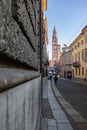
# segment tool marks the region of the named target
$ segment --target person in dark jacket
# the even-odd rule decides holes
[[[57,83],[58,78],[56,74],[54,78],[55,86]]]

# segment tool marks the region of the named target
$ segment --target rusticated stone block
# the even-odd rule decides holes
[[[33,50],[26,38],[22,33],[17,23],[12,19],[11,19],[8,27],[10,31],[8,39],[2,40],[0,40],[0,49],[3,53],[1,54],[5,54],[9,56],[8,57],[12,58],[11,57],[16,60],[21,61],[23,63],[25,63],[32,67],[37,68],[37,53],[34,51]]]
[[[37,23],[40,23],[40,15],[38,11],[38,7],[40,7],[39,2],[36,2],[29,0],[30,1],[26,0],[1,0],[0,3],[0,53],[3,57],[5,55],[7,58],[15,60],[23,64],[25,64],[36,69],[38,69],[39,63],[40,65],[38,58],[40,54],[40,52],[38,48],[39,45],[40,47],[40,24]],[[36,9],[34,8],[35,6],[36,8]]]
[[[16,3],[16,6],[12,8],[15,8],[16,9],[16,13],[14,14],[12,14],[15,20],[19,25],[22,31],[26,37],[30,42],[31,46],[35,49],[35,33],[33,29],[33,26],[31,20],[32,20],[28,13],[27,6],[26,8],[27,2],[26,4],[25,0],[21,0],[19,1],[15,1],[15,4],[12,4],[15,5]]]
[[[32,24],[33,24],[33,27],[36,34],[36,12],[35,14],[36,10],[35,12],[36,9],[33,7],[36,5],[35,2],[32,4],[31,0],[25,0],[26,9],[27,9],[29,17],[30,16]]]
[[[33,6],[33,10],[37,11],[36,10],[36,2],[39,0],[34,1],[36,0],[31,0]]]

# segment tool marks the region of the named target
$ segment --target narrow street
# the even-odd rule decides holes
[[[83,0],[78,1],[74,0],[70,1],[58,0],[52,1],[54,0],[0,0],[0,130],[87,130],[87,12],[87,0],[83,1]],[[84,83],[77,83],[75,80],[83,82]],[[67,77],[69,79],[63,79]],[[74,78],[74,81],[70,80]]]
[[[76,83],[76,82],[66,79],[60,78],[60,80],[59,78],[56,86],[59,91],[64,98],[81,114],[82,118],[83,116],[87,121],[87,84]]]
[[[52,80],[52,84],[49,80],[47,82],[43,87],[43,97],[42,112],[42,121],[41,130],[76,130],[78,129],[74,129],[71,124],[71,123],[64,112],[63,111],[63,110],[60,105],[57,101],[53,92],[56,90],[52,91],[52,85],[54,89],[55,87]]]

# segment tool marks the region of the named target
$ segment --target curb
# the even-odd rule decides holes
[[[87,85],[87,82],[84,82],[76,80],[64,78],[61,78],[68,81],[71,81],[75,83],[80,84]]]

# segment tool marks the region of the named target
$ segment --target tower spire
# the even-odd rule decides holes
[[[53,38],[57,38],[58,38],[56,28],[56,26],[54,26],[53,31]],[[57,40],[58,40],[59,39],[57,39]]]
[[[53,35],[57,35],[56,27],[54,25],[53,34]]]

